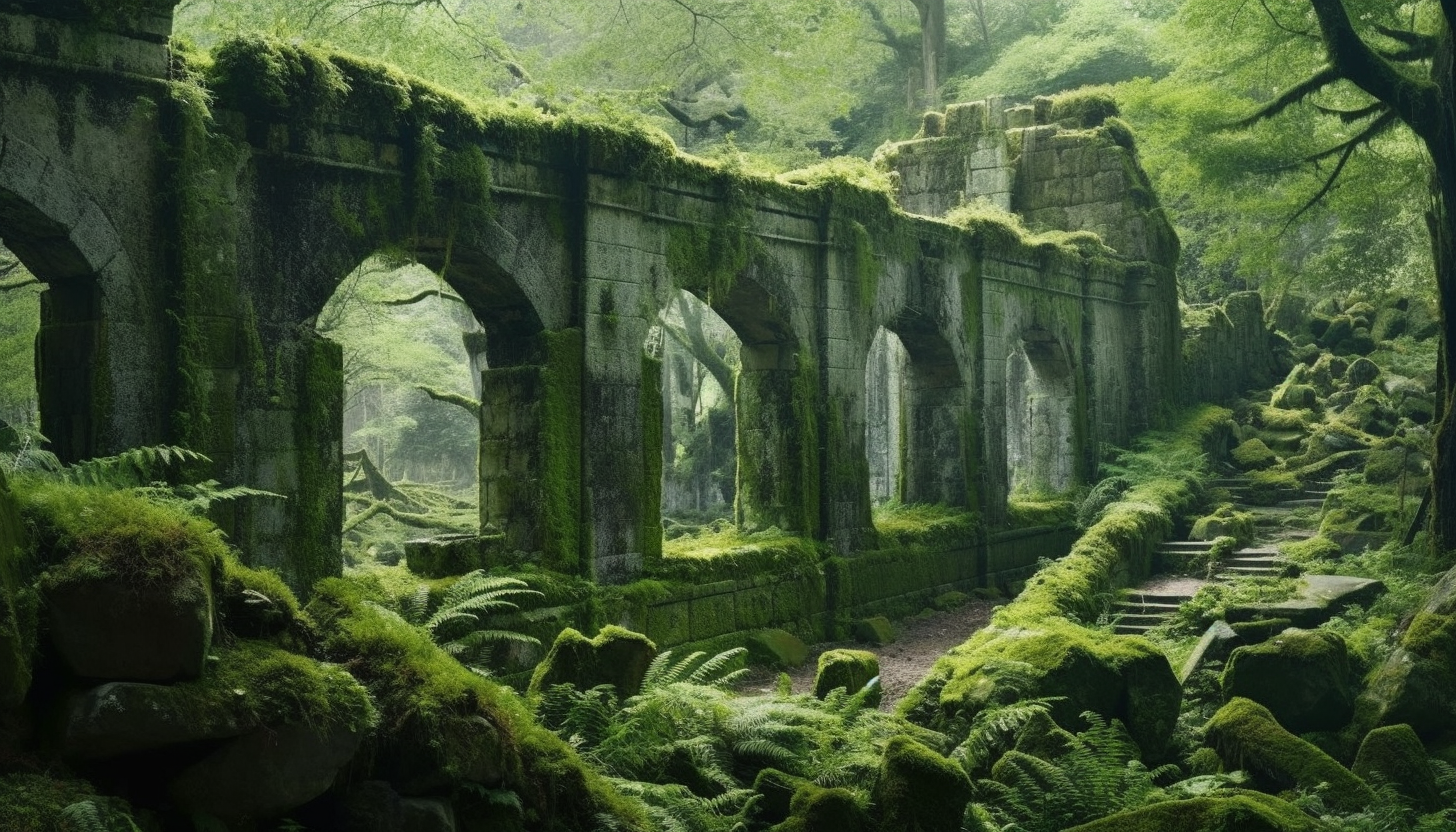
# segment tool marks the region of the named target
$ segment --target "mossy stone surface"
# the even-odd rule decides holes
[[[911,738],[902,736],[891,739],[886,745],[877,781],[871,795],[872,802],[878,808],[881,828],[919,832],[959,832],[966,806],[972,798],[970,781],[958,765]]]
[[[32,673],[32,653],[36,638],[34,599],[26,585],[23,559],[28,548],[16,501],[10,491],[3,469],[0,469],[0,711],[15,707],[23,701],[31,683]]]
[[[1351,771],[1367,782],[1377,786],[1390,785],[1413,807],[1422,813],[1435,812],[1442,808],[1442,796],[1425,748],[1412,728],[1404,723],[1373,729],[1362,741]]]
[[[808,659],[810,649],[800,638],[786,631],[775,629],[755,631],[746,639],[745,646],[748,651],[748,659],[750,664],[774,667],[795,668],[802,666]]]
[[[835,689],[844,688],[850,694],[856,694],[879,675],[878,657],[873,653],[861,650],[835,649],[824,652],[819,657],[814,689],[815,696],[822,699]]]
[[[1336,730],[1347,724],[1353,714],[1358,681],[1344,639],[1334,632],[1289,628],[1261,643],[1234,649],[1221,679],[1224,698],[1244,697],[1264,705],[1281,725],[1295,733]]]
[[[1312,789],[1322,783],[1329,784],[1328,801],[1335,808],[1344,812],[1358,811],[1373,803],[1375,796],[1370,786],[1317,747],[1284,729],[1267,708],[1249,699],[1234,698],[1214,715],[1205,728],[1205,742],[1218,753],[1226,770],[1242,769],[1249,772],[1262,788],[1278,792],[1293,788]]]
[[[1261,469],[1270,467],[1278,462],[1278,457],[1261,439],[1253,438],[1245,441],[1235,448],[1231,453],[1232,458],[1239,467],[1245,470]]]
[[[855,621],[850,629],[854,638],[858,642],[875,646],[882,646],[895,642],[897,635],[894,625],[883,615]]]
[[[792,798],[790,815],[784,822],[772,827],[773,832],[866,832],[871,829],[870,820],[857,802],[853,793],[846,788],[822,788],[807,782],[797,790]]]
[[[777,824],[786,820],[790,814],[793,797],[798,790],[810,782],[773,768],[764,768],[755,777],[752,788],[760,797],[751,810],[753,819],[760,824]]]
[[[80,802],[89,802],[95,807],[97,816],[108,832],[135,829],[130,807],[120,798],[98,796],[92,786],[86,781],[46,777],[38,774],[16,773],[0,777],[0,829],[11,832],[83,832],[63,814],[67,807]]]
[[[1255,792],[1228,790],[1216,796],[1164,802],[1116,814],[1085,824],[1069,828],[1064,832],[1320,832],[1328,828],[1292,804],[1279,798]]]
[[[532,694],[539,694],[555,684],[570,684],[581,691],[603,684],[611,684],[623,700],[640,692],[642,680],[657,653],[655,644],[644,635],[609,624],[600,630],[595,638],[589,639],[573,628],[567,628],[560,633],[546,656],[538,665],[532,677],[530,688]]]

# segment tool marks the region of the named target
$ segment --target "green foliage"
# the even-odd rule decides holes
[[[524,581],[510,577],[488,575],[484,570],[474,570],[451,583],[437,604],[432,607],[429,586],[422,583],[409,595],[399,599],[400,614],[408,622],[423,629],[447,653],[475,672],[489,676],[495,649],[502,646],[519,645],[539,648],[539,640],[529,635],[499,627],[499,618],[504,613],[519,610],[516,599],[544,597],[541,592],[531,589]]]
[[[97,796],[89,784],[79,780],[54,779],[37,774],[13,773],[0,778],[0,826],[11,832],[136,832],[137,828],[126,803],[120,799]]]
[[[1178,778],[1180,770],[1172,764],[1150,770],[1141,762],[1139,749],[1119,723],[1089,712],[1083,715],[1090,727],[1075,734],[1065,734],[1066,742],[1057,753],[1043,758],[1015,750],[1007,751],[992,768],[991,779],[977,780],[978,800],[999,825],[1029,832],[1055,832],[1104,816],[1169,798],[1160,786]]]

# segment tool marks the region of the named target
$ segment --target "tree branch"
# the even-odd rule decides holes
[[[0,291],[9,291],[19,289],[27,286],[41,284],[40,280],[33,277],[24,278],[14,282],[0,282]]]
[[[1306,161],[1317,162],[1338,153],[1339,160],[1319,190],[1297,211],[1289,218],[1281,229],[1280,234],[1284,233],[1305,213],[1321,201],[1332,189],[1339,176],[1357,148],[1364,144],[1395,123],[1397,115],[1392,111],[1386,113],[1351,139],[1335,147],[1317,154],[1307,157]]]
[[[463,299],[459,296],[436,289],[426,289],[412,296],[405,298],[379,301],[380,305],[391,306],[397,306],[410,305],[434,297],[464,304]]]
[[[1375,115],[1389,111],[1389,107],[1383,102],[1378,101],[1367,106],[1353,110],[1344,110],[1315,105],[1315,109],[1322,113],[1338,117],[1345,123],[1351,123]]]
[[[469,397],[447,391],[443,391],[424,385],[416,385],[416,389],[422,391],[433,400],[458,406],[464,409],[475,417],[479,418],[481,411],[481,402]]]
[[[1326,65],[1304,80],[1291,87],[1271,102],[1257,110],[1249,116],[1233,124],[1234,128],[1246,128],[1280,113],[1328,85],[1340,79],[1340,75],[1334,66]]]
[[[1340,75],[1374,97],[1389,104],[1400,118],[1427,142],[1439,140],[1440,118],[1439,93],[1434,83],[1428,80],[1412,78],[1377,53],[1357,33],[1342,0],[1309,0],[1319,22],[1322,36],[1331,64]],[[1444,6],[1456,0],[1442,0]]]

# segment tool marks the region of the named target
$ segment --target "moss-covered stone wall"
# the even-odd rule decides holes
[[[55,71],[34,33],[72,23],[9,11],[0,137],[0,222],[21,229],[15,251],[98,275],[100,307],[59,315],[48,324],[98,333],[93,355],[73,348],[70,362],[97,368],[81,398],[77,453],[167,440],[210,454],[218,479],[274,490],[287,500],[255,503],[220,519],[251,562],[274,566],[299,589],[339,568],[330,550],[342,517],[331,483],[341,458],[334,432],[341,375],[310,327],[341,279],[378,252],[412,257],[441,274],[485,327],[489,371],[537,367],[536,450],[516,457],[482,452],[483,514],[527,558],[608,584],[633,579],[660,547],[656,367],[643,359],[643,341],[659,310],[681,288],[699,295],[736,331],[744,346],[738,394],[739,516],[747,528],[775,527],[827,543],[838,556],[877,551],[865,464],[865,359],[878,327],[900,335],[910,356],[907,498],[981,509],[995,526],[1012,483],[1004,456],[1010,429],[1006,360],[1027,348],[1059,354],[1056,453],[1046,482],[1060,488],[1085,480],[1095,448],[1146,422],[1167,393],[1163,354],[1177,347],[1163,257],[1168,251],[1124,128],[1112,125],[1049,128],[1006,117],[1000,140],[967,181],[999,200],[1052,210],[1030,196],[1039,175],[1097,202],[1107,229],[1126,231],[1121,254],[1084,238],[1032,239],[1005,222],[952,223],[906,214],[862,171],[834,164],[771,180],[679,154],[663,134],[602,119],[549,115],[509,102],[469,102],[373,62],[255,36],[226,41],[206,57],[153,44],[127,77],[126,102],[104,116],[90,105],[85,72]],[[999,116],[983,106],[946,115],[946,135],[982,135]],[[519,443],[528,431],[520,420],[483,441]],[[76,59],[115,41],[102,27]],[[69,246],[45,244],[55,223],[69,229]],[[85,166],[100,157],[121,160],[100,172]],[[85,204],[92,191],[127,197]],[[75,205],[54,206],[55,194],[76,194]],[[1019,180],[994,172],[1020,164]]]

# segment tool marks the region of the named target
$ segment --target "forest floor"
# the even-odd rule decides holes
[[[802,667],[788,671],[795,693],[812,693],[819,654],[831,649],[842,648],[867,650],[878,655],[883,696],[879,709],[889,711],[915,685],[925,677],[934,663],[943,653],[965,641],[989,622],[993,608],[1005,600],[972,599],[968,604],[955,609],[896,622],[897,639],[892,644],[875,647],[848,641],[811,644],[809,658]],[[756,668],[737,685],[742,693],[767,693],[775,690],[780,671]]]

